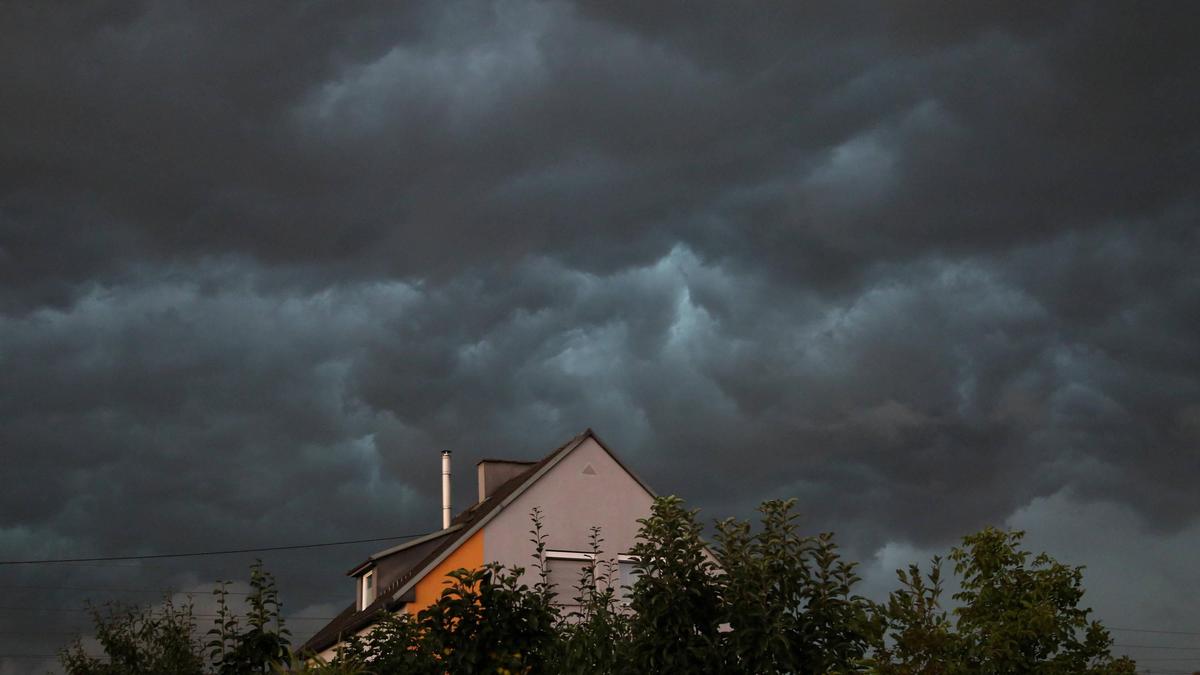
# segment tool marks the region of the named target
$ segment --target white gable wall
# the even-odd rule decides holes
[[[535,507],[541,507],[547,549],[585,552],[590,550],[588,539],[590,526],[601,526],[603,558],[611,558],[629,551],[639,527],[636,521],[649,515],[653,497],[608,454],[594,439],[588,437],[484,527],[484,561],[526,567],[525,583],[533,584],[536,580],[530,531],[532,525],[529,513]],[[594,476],[583,473],[589,465],[595,471]]]

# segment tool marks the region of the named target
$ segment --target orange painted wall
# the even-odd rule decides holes
[[[452,570],[460,568],[474,569],[483,566],[484,532],[482,528],[464,542],[433,570],[417,583],[415,590],[415,601],[404,606],[406,613],[414,614],[434,603],[440,596],[443,590],[447,587],[445,582],[449,580],[446,574]]]

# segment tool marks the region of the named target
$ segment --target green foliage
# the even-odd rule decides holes
[[[320,664],[305,671],[329,675],[344,673],[385,673],[397,675],[412,675],[437,672],[437,661],[422,642],[422,630],[414,617],[406,614],[384,614],[371,632],[364,636],[353,635],[347,641],[331,664]]]
[[[219,675],[274,672],[289,663],[288,633],[283,623],[275,582],[258,561],[251,568],[251,591],[246,600],[245,616],[240,618],[228,603],[227,584],[222,583],[214,590],[218,611],[207,643],[201,644],[191,604],[176,607],[168,597],[158,608],[110,608],[107,615],[91,610],[96,634],[104,656],[89,656],[79,641],[59,655],[64,671],[72,675],[121,675],[170,673]]]
[[[451,581],[437,602],[419,613],[423,642],[437,660],[439,670],[456,673],[522,673],[539,672],[553,646],[557,613],[547,596],[534,592],[526,585],[519,582],[522,568],[507,569],[500,565],[489,564],[478,570],[459,569],[449,573]]]
[[[109,605],[105,614],[93,607],[89,608],[95,629],[95,636],[104,650],[105,658],[88,656],[79,640],[60,654],[60,661],[65,671],[74,675],[123,675],[129,673],[178,673],[183,675],[204,673],[204,661],[201,647],[195,636],[195,621],[191,604],[176,606],[169,597],[157,608],[140,608]]]
[[[416,615],[382,615],[368,635],[349,637],[330,664],[291,653],[273,578],[257,562],[251,569],[251,590],[242,613],[229,606],[225,583],[216,588],[218,615],[205,643],[198,640],[192,606],[166,603],[153,610],[110,607],[107,614],[91,610],[104,656],[89,656],[79,641],[61,653],[62,666],[71,675],[158,673],[209,674],[302,672],[325,675],[368,675],[594,673],[604,674],[717,672],[734,674],[1019,675],[1134,675],[1136,667],[1127,659],[1112,659],[1110,634],[1079,605],[1083,599],[1082,570],[1021,549],[1022,533],[988,529],[966,537],[949,555],[961,584],[952,613],[942,607],[942,560],[936,557],[925,575],[916,565],[897,572],[900,586],[878,607],[854,594],[855,564],[842,559],[831,535],[801,536],[792,501],[768,501],[761,505],[761,527],[730,519],[718,524],[714,557],[704,545],[696,515],[676,497],[657,498],[632,550],[638,579],[631,587],[629,608],[618,601],[613,559],[603,559],[603,539],[597,527],[590,531],[591,565],[585,566],[574,590],[574,610],[562,616],[545,565],[546,539],[539,510],[533,511],[531,537],[537,581],[531,587],[521,582],[523,570],[495,565],[452,571],[438,600]]]
[[[583,567],[574,598],[578,609],[566,616],[559,626],[559,649],[553,664],[553,672],[567,674],[607,674],[619,672],[625,659],[624,649],[631,637],[629,616],[618,607],[614,560],[601,558],[603,538],[598,527],[592,527],[589,535],[590,549],[594,564]]]
[[[961,672],[958,638],[940,600],[943,590],[941,578],[941,557],[935,557],[928,575],[923,577],[918,566],[911,564],[907,570],[896,570],[901,587],[890,594],[887,603],[877,611],[880,634],[871,663],[879,675],[950,675]]]
[[[650,516],[640,520],[639,539],[630,552],[637,560],[635,566],[638,576],[631,593],[632,629],[630,660],[633,671],[644,673],[669,673],[718,672],[723,670],[723,655],[720,647],[719,628],[722,612],[715,565],[704,546],[695,510],[686,510],[681,499],[672,496],[655,499]]]
[[[1112,643],[1109,633],[1097,622],[1087,620],[1091,610],[1078,607],[1083,596],[1082,567],[1069,567],[1043,553],[1035,556],[1019,547],[1023,534],[989,528],[963,539],[962,545],[953,549],[950,557],[961,580],[961,591],[953,596],[962,604],[955,611],[963,665],[968,671],[987,675],[1028,674],[1035,675],[1132,673],[1131,663],[1113,660],[1109,654]]]
[[[558,650],[556,628],[560,618],[544,563],[545,540],[540,511],[536,509],[530,514],[534,524],[530,534],[539,581],[532,588],[519,582],[524,570],[491,564],[477,570],[457,569],[449,573],[447,585],[436,602],[413,617],[409,615],[387,615],[367,637],[351,637],[331,664],[307,668],[311,672],[330,673],[356,672],[399,674],[464,672],[505,674],[547,672],[546,665],[556,657]]]
[[[289,662],[276,668],[275,672],[281,675],[293,673],[304,673],[308,675],[381,675],[385,672],[389,675],[407,675],[411,673],[433,673],[437,672],[432,668],[421,670],[386,670],[381,667],[373,666],[369,668],[365,663],[352,660],[343,659],[327,662],[315,657],[309,657],[294,653],[289,656]]]
[[[533,567],[537,572],[538,580],[532,590],[549,603],[554,596],[555,590],[549,580],[549,574],[545,557],[547,535],[544,533],[542,512],[540,507],[534,507],[530,513],[531,525],[529,542],[534,546],[533,559]]]
[[[749,673],[841,673],[857,671],[873,640],[872,604],[851,592],[859,579],[854,571],[855,564],[842,560],[831,535],[801,536],[796,525],[797,516],[793,511],[794,501],[771,500],[760,505],[762,528],[752,535],[750,523],[730,519],[718,523],[716,552],[721,574],[722,619],[730,628],[722,637],[728,661],[727,671]]]
[[[260,560],[251,565],[250,593],[246,599],[247,605],[243,629],[242,622],[228,606],[227,585],[222,583],[214,591],[218,606],[216,625],[208,633],[211,638],[206,646],[216,674],[233,675],[245,673],[270,673],[274,667],[287,663],[290,632],[284,627],[278,595],[273,576],[264,570]]]
[[[1112,638],[1100,623],[1087,620],[1091,610],[1079,606],[1083,598],[1082,567],[1065,566],[1044,553],[1035,556],[1019,547],[1024,533],[990,528],[964,538],[949,554],[962,589],[952,597],[960,603],[950,619],[941,605],[941,558],[934,558],[929,574],[923,577],[916,565],[897,573],[902,587],[890,595],[887,605],[879,608],[878,619],[886,635],[878,642],[873,659],[874,671],[883,675],[977,675],[1131,675],[1137,671],[1132,660],[1111,658]]]

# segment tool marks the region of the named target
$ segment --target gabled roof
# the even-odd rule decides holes
[[[380,612],[393,611],[411,599],[409,595],[416,583],[432,570],[505,507],[523,493],[563,458],[589,438],[595,441],[642,487],[651,495],[656,494],[614,454],[589,428],[556,449],[540,461],[530,463],[529,468],[501,485],[490,496],[466,509],[454,518],[449,529],[432,533],[414,542],[408,542],[377,553],[349,572],[353,575],[375,560],[409,548],[419,542],[429,542],[441,535],[449,534],[432,551],[384,588],[380,588],[375,601],[361,611],[354,611],[354,602],[302,646],[303,652],[319,652],[336,644],[343,636],[353,634],[371,624]]]
[[[401,543],[371,555],[364,561],[347,572],[346,576],[354,576],[368,568],[378,560],[448,535],[460,530],[462,526],[453,524],[448,528],[433,532]]]

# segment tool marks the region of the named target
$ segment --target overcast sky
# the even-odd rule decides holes
[[[1113,625],[1200,632],[1200,227],[1200,50],[1190,3],[864,4],[594,3],[5,3],[0,31],[0,559],[137,554],[351,539],[426,531],[438,527],[439,450],[455,451],[458,509],[471,500],[474,462],[485,455],[535,459],[589,426],[661,493],[678,493],[709,517],[748,516],[763,498],[796,496],[810,530],[836,530],[876,594],[892,586],[892,569],[945,550],[957,537],[991,523],[1028,529],[1031,545],[1088,568],[1089,600]],[[85,598],[152,601],[154,588],[205,588],[214,578],[243,578],[250,555],[113,565],[1,567],[0,655],[51,653],[79,625]],[[267,556],[291,613],[326,617],[352,600],[344,571],[377,545]],[[25,672],[33,661],[0,658],[0,673]],[[1129,644],[1186,636],[1116,634]],[[320,622],[299,620],[292,627],[302,641]]]

